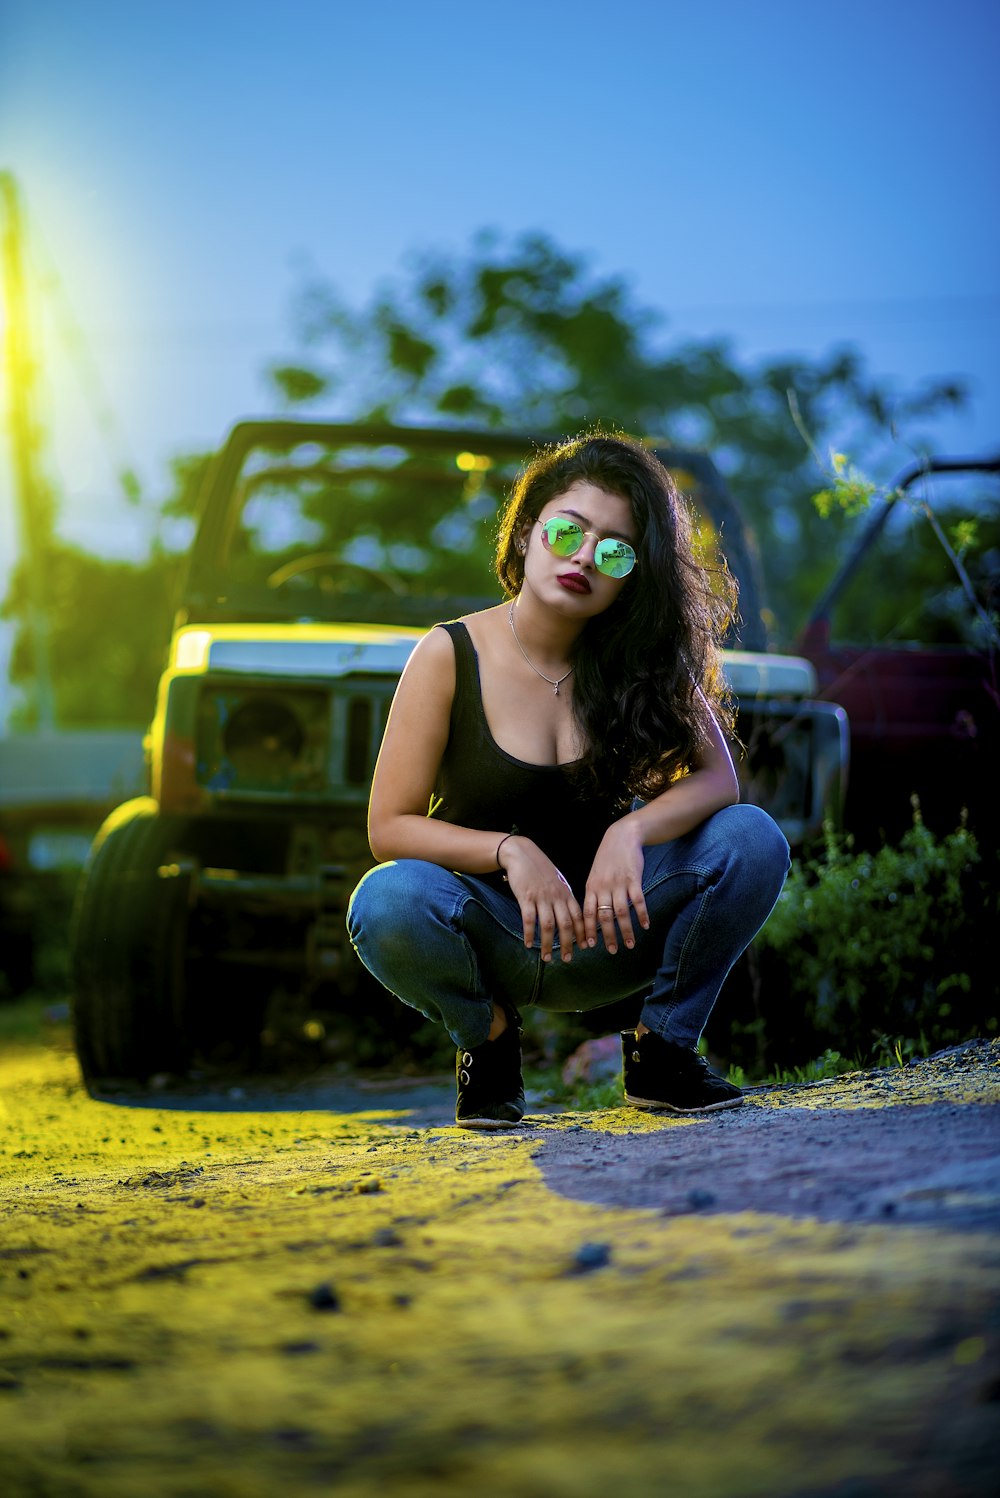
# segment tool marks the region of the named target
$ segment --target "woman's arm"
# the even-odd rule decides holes
[[[673,840],[694,829],[715,812],[739,801],[739,784],[727,742],[713,715],[705,702],[707,731],[704,744],[690,772],[651,800],[610,825],[597,852],[588,880],[584,906],[584,920],[587,940],[591,943],[599,927],[609,952],[617,949],[616,923],[627,948],[635,945],[629,910],[633,909],[642,927],[648,930],[648,916],[642,890],[643,848]]]
[[[497,870],[497,847],[505,831],[485,831],[457,826],[427,816],[448,736],[456,678],[454,649],[446,631],[435,628],[420,640],[409,658],[395,693],[374,774],[369,807],[369,841],[373,855],[381,861],[397,858],[419,858],[472,875]]]
[[[369,807],[369,844],[379,862],[397,858],[422,859],[456,871],[476,875],[504,871],[521,910],[525,945],[532,946],[537,928],[543,961],[551,959],[554,936],[558,931],[562,958],[570,961],[574,944],[582,944],[585,935],[582,912],[561,874],[537,845],[524,835],[509,836],[509,829],[485,831],[452,824],[427,815],[448,737],[456,680],[454,648],[446,631],[434,628],[415,647],[396,689],[375,771]]]

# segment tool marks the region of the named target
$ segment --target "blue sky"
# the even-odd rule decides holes
[[[823,353],[839,343],[857,346],[871,371],[909,389],[937,377],[964,376],[973,388],[969,412],[937,425],[938,450],[984,452],[1000,448],[1000,230],[997,0],[841,0],[836,7],[783,0],[513,1],[497,8],[433,0],[420,4],[231,0],[5,0],[0,21],[0,168],[16,173],[31,221],[33,262],[46,282],[37,318],[45,376],[46,461],[60,488],[62,530],[96,548],[128,553],[143,543],[143,521],[114,497],[114,465],[133,463],[151,497],[165,492],[169,456],[215,445],[235,418],[271,407],[261,371],[271,358],[292,352],[291,305],[301,267],[309,266],[359,302],[416,247],[461,250],[478,228],[543,229],[602,272],[627,276],[641,301],[665,314],[665,338],[728,336],[738,357]],[[0,547],[14,545],[9,464],[0,470]],[[100,394],[83,397],[80,368],[98,371]]]

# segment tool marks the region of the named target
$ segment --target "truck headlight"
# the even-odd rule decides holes
[[[220,687],[204,689],[200,700],[197,741],[197,780],[209,790],[225,793],[298,793],[323,791],[326,781],[329,707],[326,693],[314,689],[283,692]]]

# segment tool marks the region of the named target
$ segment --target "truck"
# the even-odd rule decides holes
[[[75,1046],[85,1080],[95,1088],[117,1079],[183,1076],[194,1067],[265,1065],[289,1037],[320,1042],[336,1019],[360,1026],[375,1013],[391,1027],[383,996],[352,953],[345,927],[346,902],[372,861],[365,829],[371,776],[396,683],[416,640],[435,623],[499,601],[484,560],[478,591],[450,593],[432,569],[395,569],[365,518],[419,509],[428,533],[460,556],[491,521],[525,457],[549,439],[537,434],[269,419],[237,423],[208,467],[199,500],[197,526],[146,743],[148,784],[109,814],[95,838],[81,878],[71,939]],[[742,516],[709,455],[651,442],[688,497],[706,541],[719,542],[740,589],[742,628],[725,650],[725,671],[736,706],[742,795],[770,811],[795,847],[813,838],[843,805],[849,747],[846,715],[837,704],[817,699],[816,669],[806,660],[768,650],[759,563]]]

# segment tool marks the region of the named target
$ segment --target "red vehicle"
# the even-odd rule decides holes
[[[912,821],[912,797],[918,797],[924,820],[939,834],[953,830],[965,812],[983,847],[996,847],[1000,822],[996,784],[1000,762],[1000,672],[995,599],[981,600],[985,617],[978,634],[983,644],[923,643],[906,640],[866,645],[837,642],[830,622],[849,586],[899,587],[899,580],[880,558],[886,525],[904,492],[928,474],[1000,473],[1000,458],[979,460],[938,458],[914,464],[897,477],[889,498],[876,510],[816,606],[795,648],[816,667],[821,696],[845,707],[850,725],[851,749],[844,817],[845,827],[863,843],[874,845],[884,836],[894,840]],[[952,568],[942,549],[940,556],[942,576]],[[995,575],[986,590],[997,589]],[[993,621],[986,615],[992,603]]]

